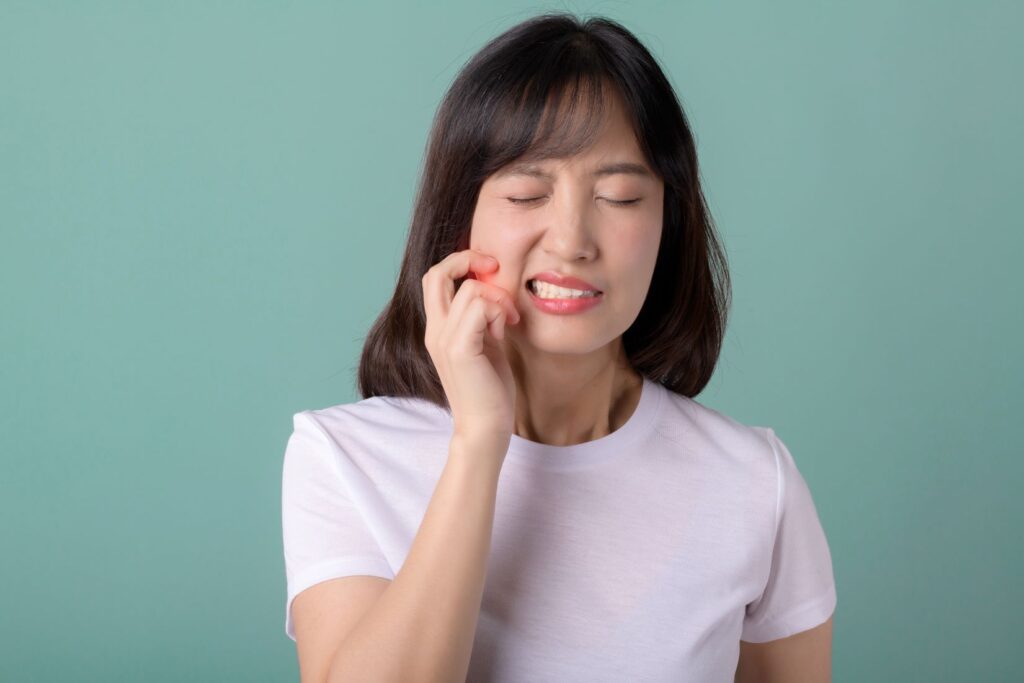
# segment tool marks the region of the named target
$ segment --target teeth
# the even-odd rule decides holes
[[[536,280],[531,280],[531,290],[541,298],[554,299],[592,297],[597,295],[597,291],[587,291],[560,287],[549,283]]]

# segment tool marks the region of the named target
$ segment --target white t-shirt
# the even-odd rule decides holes
[[[490,556],[467,680],[518,683],[529,681],[718,681],[733,683],[741,641],[762,642],[785,637],[823,623],[834,611],[836,596],[830,550],[809,489],[787,448],[771,428],[748,426],[645,378],[639,404],[626,423],[605,437],[576,445],[548,446],[513,435],[499,478]],[[296,594],[317,583],[344,575],[371,575],[392,579],[402,566],[447,459],[453,421],[448,412],[424,399],[377,397],[296,414],[283,462],[283,541],[287,581],[285,633],[295,640],[290,608]]]

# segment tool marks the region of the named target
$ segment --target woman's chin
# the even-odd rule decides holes
[[[518,348],[528,348],[533,351],[561,355],[579,355],[589,353],[602,348],[607,345],[607,341],[603,342],[590,335],[581,332],[569,335],[563,330],[555,329],[544,331],[534,328],[530,330],[522,330],[518,324],[515,329],[506,328],[505,343],[511,343]]]

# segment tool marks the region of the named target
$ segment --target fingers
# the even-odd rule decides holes
[[[471,297],[465,305],[458,308],[453,306],[446,333],[448,337],[443,343],[448,352],[455,349],[463,353],[478,354],[483,350],[487,335],[487,329],[490,328],[492,335],[498,340],[503,338],[506,311],[501,305],[480,297]]]
[[[513,303],[511,295],[504,289],[495,285],[477,280],[466,280],[460,286],[450,306],[448,315],[450,320],[457,320],[465,314],[465,310],[469,303],[478,298],[497,305],[506,315],[512,325],[519,321],[520,316]]]
[[[425,307],[430,306],[443,317],[447,317],[450,304],[455,294],[454,281],[464,277],[471,271],[478,272],[490,272],[498,266],[497,260],[473,250],[465,250],[452,253],[430,268],[422,279]]]
[[[495,259],[472,250],[465,250],[451,254],[430,269],[422,278],[424,305],[427,315],[427,339],[446,335],[446,331],[456,329],[457,325],[448,325],[450,319],[459,320],[464,315],[467,304],[472,300],[479,297],[499,305],[506,312],[498,326],[492,328],[498,334],[503,334],[506,319],[512,324],[518,323],[521,317],[514,305],[513,298],[508,291],[498,286],[475,279],[465,279],[456,293],[454,281],[472,272],[490,272],[499,265]],[[493,314],[489,322],[494,320]]]

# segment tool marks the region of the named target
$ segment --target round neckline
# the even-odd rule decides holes
[[[665,388],[643,375],[639,402],[625,423],[611,433],[590,441],[563,446],[545,444],[512,434],[505,460],[540,468],[561,470],[585,468],[618,457],[625,457],[630,453],[627,447],[650,433],[650,428],[661,408]]]

